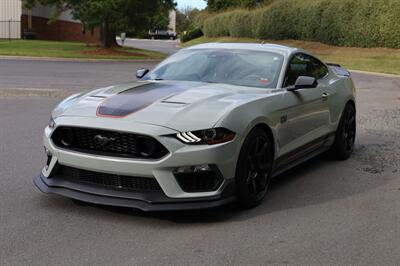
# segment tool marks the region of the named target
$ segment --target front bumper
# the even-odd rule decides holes
[[[43,139],[44,145],[50,157],[47,166],[43,168],[41,174],[35,178],[35,184],[42,192],[56,194],[87,202],[108,205],[138,208],[146,211],[199,209],[216,207],[225,204],[234,200],[234,178],[237,158],[240,148],[240,139],[236,138],[232,142],[216,145],[198,145],[194,146],[183,144],[179,140],[164,136],[176,133],[176,131],[163,127],[151,125],[113,120],[109,123],[104,123],[104,120],[88,118],[57,118],[57,125],[71,125],[85,127],[89,125],[94,128],[114,130],[118,128],[129,133],[133,127],[135,133],[148,135],[157,139],[171,153],[159,160],[146,160],[112,157],[75,152],[61,149],[55,146],[51,139],[52,130],[46,127]],[[150,178],[155,179],[163,191],[145,191],[141,192],[131,191],[122,191],[103,188],[86,184],[71,182],[62,179],[52,178],[58,165],[114,175]],[[183,190],[174,175],[174,170],[180,167],[193,166],[198,165],[215,165],[222,176],[223,180],[218,188],[210,191],[196,192],[190,192]]]
[[[148,192],[144,193],[136,192],[123,192],[110,190],[91,186],[83,184],[75,184],[63,181],[59,181],[55,179],[47,178],[41,174],[34,179],[34,183],[42,192],[50,194],[55,194],[89,203],[114,206],[135,208],[145,211],[163,211],[186,210],[204,209],[213,208],[227,204],[235,200],[234,193],[234,181],[226,182],[220,195],[215,196],[200,198],[175,199],[167,197],[163,192]]]

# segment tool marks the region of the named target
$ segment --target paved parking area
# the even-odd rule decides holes
[[[254,209],[240,212],[228,207],[216,210],[191,212],[153,213],[134,212],[128,209],[93,206],[76,206],[69,199],[41,194],[32,184],[32,179],[40,170],[45,160],[41,140],[43,127],[48,123],[50,111],[60,99],[56,94],[49,97],[2,95],[0,101],[0,265],[251,265],[287,265],[349,265],[400,265],[400,79],[354,74],[358,91],[358,117],[359,129],[355,154],[350,160],[342,162],[332,161],[326,156],[321,156],[288,172],[273,182],[270,192],[262,205]],[[0,88],[51,88],[64,90],[68,93],[85,88],[106,85],[130,79],[138,65],[134,63],[77,63],[31,62],[25,64],[12,61],[0,61]],[[4,72],[8,67],[20,70],[23,75]]]

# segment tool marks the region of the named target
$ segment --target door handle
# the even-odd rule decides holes
[[[322,95],[322,99],[324,100],[327,100],[329,98],[330,94],[326,92],[327,93],[323,93]]]

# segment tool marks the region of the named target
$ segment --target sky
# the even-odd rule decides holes
[[[175,0],[178,4],[178,8],[182,8],[188,6],[195,7],[199,9],[202,9],[206,7],[206,1],[202,0]]]

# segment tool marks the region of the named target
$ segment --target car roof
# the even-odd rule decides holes
[[[296,52],[303,52],[308,54],[309,53],[301,49],[292,47],[274,44],[266,43],[210,43],[203,44],[197,45],[184,49],[186,50],[205,49],[233,49],[246,50],[261,51],[272,52],[280,54],[287,57]]]

